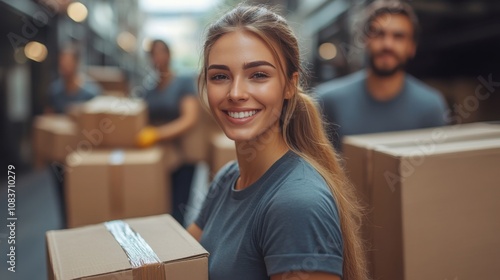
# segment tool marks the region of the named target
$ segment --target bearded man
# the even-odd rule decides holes
[[[333,126],[330,130],[330,139],[337,150],[341,151],[341,143],[343,135],[363,134],[423,128],[445,125],[447,107],[440,93],[405,72],[405,67],[408,61],[414,57],[416,51],[419,26],[417,18],[413,10],[408,4],[397,1],[375,1],[367,7],[364,28],[364,41],[369,61],[367,68],[342,78],[333,80],[320,85],[316,90],[324,117]]]

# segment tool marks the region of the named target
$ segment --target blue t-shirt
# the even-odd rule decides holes
[[[367,74],[364,69],[345,77],[328,82],[317,87],[316,89],[323,114],[329,124],[333,124],[329,128],[330,139],[337,149],[341,148],[341,140],[344,135],[351,135],[406,130],[441,126],[446,124],[445,118],[447,107],[440,93],[434,89],[424,84],[409,74],[406,74],[404,84],[400,93],[392,99],[387,101],[378,101],[369,94],[366,83]]]
[[[304,272],[319,271],[342,275],[343,245],[338,212],[334,199],[329,188],[323,178],[310,164],[293,152],[289,151],[282,157],[257,181],[243,190],[235,190],[234,186],[239,175],[239,169],[236,162],[229,163],[216,175],[199,216],[195,222],[203,231],[200,243],[209,251],[209,274],[211,280],[253,280],[268,279],[271,275],[293,271],[300,271]]]
[[[169,83],[168,85],[161,89],[156,88],[146,92],[144,98],[148,106],[149,118],[150,123],[154,125],[159,125],[164,124],[179,118],[182,99],[187,96],[193,96],[196,94],[195,85],[193,79],[189,77],[174,77]]]
[[[66,113],[70,106],[74,104],[84,102],[89,100],[101,94],[101,88],[94,82],[89,78],[86,77],[83,82],[82,86],[76,91],[71,93],[67,92],[64,85],[64,81],[60,78],[56,79],[51,85],[49,89],[49,105],[54,111],[54,112],[59,114]]]

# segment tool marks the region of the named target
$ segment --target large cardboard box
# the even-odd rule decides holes
[[[99,96],[85,103],[79,110],[79,123],[81,131],[85,138],[89,139],[93,146],[114,148],[121,147],[132,147],[136,145],[136,139],[140,130],[146,126],[148,120],[147,113],[147,107],[144,101],[140,100],[110,96]]]
[[[227,163],[233,160],[237,160],[236,155],[235,145],[234,141],[230,139],[223,133],[219,133],[212,136],[211,141],[211,145],[210,149],[211,155],[210,166],[212,177]]]
[[[133,279],[204,280],[208,280],[208,252],[169,215],[160,215],[141,218],[123,220],[126,224],[120,221],[107,224],[99,224],[73,229],[50,231],[46,233],[47,248],[48,276],[50,280],[88,279],[96,280]],[[130,251],[126,246],[122,246],[124,238],[129,238],[133,247],[142,249],[140,254],[132,254],[132,263],[138,258],[149,265],[133,265],[126,254]],[[147,255],[151,257],[152,261],[148,261]],[[122,233],[122,238],[117,235]]]
[[[195,126],[188,131],[183,135],[182,135],[177,143],[184,163],[197,163],[202,161],[209,162],[210,152],[210,143],[212,135],[222,132],[211,115],[206,110],[202,109],[200,111],[200,116]],[[201,103],[199,106],[202,107]]]
[[[64,162],[65,158],[76,146],[79,138],[78,136],[76,123],[70,118],[64,115],[53,115],[42,115],[35,118],[33,125],[33,151],[35,159],[35,165],[40,166],[49,161],[55,161]]]
[[[171,208],[171,190],[165,166],[164,149],[159,147],[154,147],[149,149],[123,150],[105,150],[77,151],[67,156],[65,169],[65,194],[67,213],[67,227],[74,227],[102,222],[109,220],[136,217],[159,214],[169,213]]]
[[[405,132],[400,132],[346,137],[343,146],[348,174],[368,206],[367,220],[364,225],[364,235],[369,244],[369,258],[373,279],[496,279],[500,271],[500,236],[500,220],[497,216],[500,211],[498,200],[500,196],[500,126],[486,124],[472,124]]]

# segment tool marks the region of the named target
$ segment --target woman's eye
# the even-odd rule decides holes
[[[229,78],[225,75],[221,74],[217,74],[212,76],[211,76],[210,80],[223,80]]]
[[[269,75],[263,72],[257,72],[253,74],[252,77],[253,78],[257,79],[261,79],[268,78],[269,76]]]

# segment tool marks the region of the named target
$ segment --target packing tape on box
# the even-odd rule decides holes
[[[133,280],[154,279],[166,279],[161,261],[148,243],[144,240],[140,234],[135,231],[125,222],[121,220],[115,220],[113,221],[105,222],[104,224],[108,231],[110,232],[126,254],[133,271]]]
[[[123,164],[125,160],[125,151],[118,149],[112,151],[109,157],[109,183],[110,210],[112,219],[122,218],[124,210],[123,203],[124,203],[123,190],[124,174],[122,168]]]

